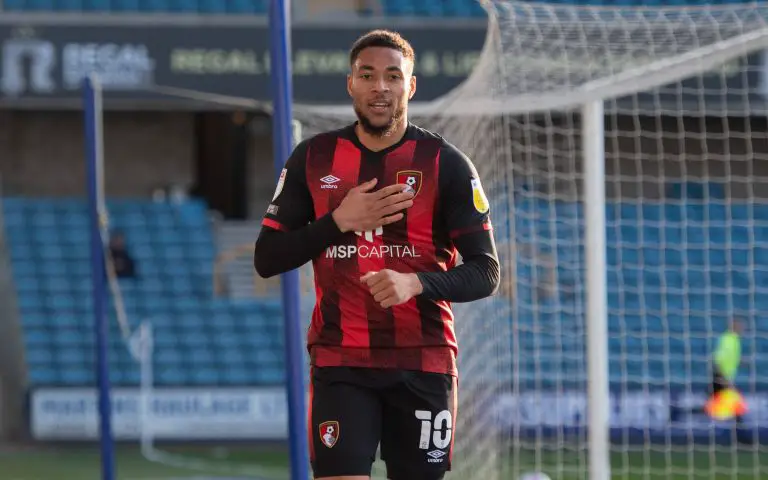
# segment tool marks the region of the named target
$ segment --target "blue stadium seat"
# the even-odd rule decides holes
[[[385,14],[391,16],[411,16],[415,15],[416,8],[414,2],[407,0],[388,0],[383,2],[384,10]]]
[[[29,348],[26,352],[25,357],[26,361],[32,368],[36,368],[40,366],[46,366],[54,362],[54,351],[50,349],[44,348]]]
[[[29,375],[29,380],[32,385],[51,385],[57,383],[59,378],[58,373],[58,369],[53,366],[43,366],[39,367],[30,368]]]
[[[213,338],[213,343],[218,346],[219,349],[226,354],[229,359],[228,355],[236,355],[236,358],[239,358],[239,352],[231,350],[241,343],[241,337],[235,333],[231,333],[228,328],[221,328]]]
[[[197,369],[192,371],[192,383],[199,385],[208,385],[217,384],[220,379],[220,371],[216,369],[212,368],[203,368],[201,369]]]
[[[267,384],[280,384],[284,383],[285,379],[284,369],[270,368],[260,368],[254,372],[256,378],[258,383]]]
[[[162,348],[158,348],[156,353],[154,355],[155,360],[160,363],[164,365],[175,366],[183,366],[183,364],[186,360],[186,358],[181,351],[170,348],[167,346],[163,346]]]
[[[81,11],[84,7],[82,0],[57,0],[56,5],[56,10],[63,11]]]
[[[161,331],[155,330],[153,333],[153,344],[159,352],[160,351],[165,352],[177,347],[181,343],[177,337],[173,332],[167,331]]]
[[[127,369],[122,371],[121,384],[134,385],[139,384],[141,380],[141,376],[140,371],[136,368],[131,369]]]
[[[172,7],[172,2],[165,0],[140,0],[140,10],[143,12],[169,12],[174,10]]]
[[[233,0],[227,4],[227,9],[228,13],[247,14],[265,13],[266,9],[262,0]]]
[[[197,12],[197,0],[176,0],[171,3],[171,10],[178,12]]]
[[[88,354],[92,354],[92,352],[87,352],[80,348],[74,348],[71,347],[67,348],[59,349],[57,353],[57,362],[61,364],[64,369],[72,368],[67,364],[73,364],[76,366],[85,363],[88,358]]]
[[[253,375],[247,369],[241,368],[228,368],[222,372],[222,382],[231,385],[241,385],[251,383],[255,383],[251,380],[253,380]]]
[[[155,377],[160,385],[178,386],[188,384],[186,370],[182,367],[172,368],[165,368],[164,366],[159,369],[156,369]]]

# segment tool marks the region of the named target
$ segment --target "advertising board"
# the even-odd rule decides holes
[[[79,98],[82,77],[90,71],[99,75],[107,99],[153,102],[158,100],[184,102],[190,100],[158,93],[154,87],[170,87],[203,94],[224,95],[260,101],[270,101],[269,50],[268,32],[265,26],[165,26],[159,27],[76,25],[33,25],[22,28],[0,25],[0,105],[38,105]],[[297,27],[292,31],[294,99],[298,103],[335,104],[348,102],[345,78],[349,70],[349,49],[356,38],[367,30],[360,28]],[[400,28],[418,51],[417,75],[422,78],[414,101],[428,101],[447,93],[467,77],[476,63],[485,38],[485,28],[480,26],[456,29],[420,27]]]
[[[284,389],[280,388],[194,388],[152,389],[146,411],[142,407],[145,400],[139,389],[114,389],[112,396],[114,434],[117,439],[132,440],[151,429],[151,436],[158,440],[278,440],[287,438],[287,412]],[[670,392],[656,391],[613,393],[609,402],[611,433],[615,439],[632,442],[669,442],[686,443],[693,441],[707,443],[717,439],[730,440],[735,421],[714,422],[700,411],[707,396],[700,392]],[[583,392],[529,392],[518,395],[500,395],[489,400],[488,408],[475,408],[475,412],[485,412],[493,417],[489,423],[507,432],[514,430],[520,436],[580,435],[587,426],[587,399]],[[78,388],[44,388],[33,391],[31,397],[31,432],[36,440],[94,440],[98,438],[97,390]],[[750,409],[739,429],[768,440],[768,393],[745,394]]]
[[[147,410],[143,408],[145,400],[140,389],[117,388],[112,391],[113,429],[115,438],[121,440],[137,439],[150,428],[152,438],[160,440],[279,440],[287,437],[287,413],[284,390],[280,388],[192,388],[152,389]],[[99,434],[97,390],[85,388],[42,388],[32,391],[30,402],[30,431],[36,440],[96,440]]]

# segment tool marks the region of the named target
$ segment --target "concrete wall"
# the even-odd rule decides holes
[[[104,134],[105,150],[105,187],[107,195],[115,197],[128,196],[146,196],[155,188],[177,183],[191,188],[195,179],[195,118],[193,113],[167,113],[110,112],[105,114]],[[12,111],[0,111],[0,186],[4,195],[85,196],[85,182],[84,139],[82,117],[79,112],[55,111],[50,112]],[[267,117],[254,120],[248,152],[249,202],[252,215],[260,217],[267,206],[275,187],[270,121]]]
[[[84,138],[82,116],[79,112],[57,111],[52,112],[0,111],[0,170],[4,194],[48,195],[84,195],[85,183]],[[104,114],[105,169],[105,187],[108,195],[117,196],[147,195],[153,188],[170,183],[190,185],[193,180],[194,114],[157,112],[147,113],[130,113],[117,112]]]

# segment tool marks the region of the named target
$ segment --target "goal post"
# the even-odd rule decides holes
[[[603,101],[597,100],[585,104],[582,108],[583,129],[584,199],[585,222],[586,292],[587,357],[589,466],[590,480],[607,480],[611,478],[610,459],[610,422],[609,371],[607,311],[607,283],[605,209],[605,138]]]
[[[304,357],[301,311],[301,295],[298,269],[282,274],[282,301],[284,324],[286,379],[286,397],[288,404],[288,433],[291,475],[292,480],[306,480],[309,476],[309,451],[306,418],[306,402]],[[291,59],[290,12],[291,0],[271,0],[269,20],[270,32],[270,42],[271,80],[273,107],[273,136],[275,171],[276,181],[282,178],[282,173],[293,148],[296,135],[300,134],[292,117],[293,97]]]
[[[103,133],[102,91],[98,76],[89,74],[82,82],[82,93],[84,124],[84,143],[87,178],[87,189],[91,256],[90,260],[93,295],[94,332],[97,358],[95,375],[98,388],[98,406],[101,471],[101,480],[113,480],[115,476],[114,439],[112,427],[111,385],[109,371],[109,324],[107,314],[107,293],[104,280],[106,275],[105,258],[105,224]]]

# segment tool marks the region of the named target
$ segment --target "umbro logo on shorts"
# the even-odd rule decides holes
[[[429,464],[430,463],[440,463],[443,461],[443,457],[447,454],[444,451],[440,450],[434,450],[427,453],[427,455],[432,458],[427,460]]]

